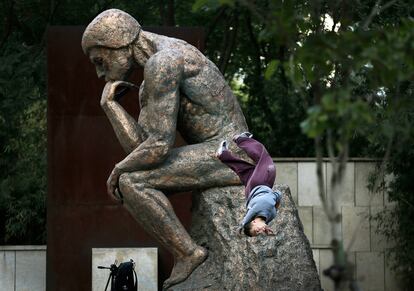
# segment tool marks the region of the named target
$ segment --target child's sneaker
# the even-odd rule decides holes
[[[233,141],[235,141],[236,142],[238,138],[243,137],[252,138],[253,136],[254,135],[248,132],[243,132],[243,133],[236,135],[233,137]]]
[[[222,154],[223,150],[228,150],[228,148],[227,141],[225,140],[223,140],[220,144],[218,149],[216,153],[216,156],[220,156]]]

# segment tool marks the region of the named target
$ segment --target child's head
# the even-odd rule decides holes
[[[250,222],[246,224],[243,228],[244,234],[247,236],[252,237],[251,231],[252,223],[253,222]]]
[[[272,232],[270,228],[267,225],[263,217],[257,216],[251,222],[247,223],[244,227],[244,234],[250,237],[256,236],[262,233],[268,234]]]

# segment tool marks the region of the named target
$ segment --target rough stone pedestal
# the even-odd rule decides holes
[[[251,290],[293,291],[300,290],[306,291],[321,290],[320,283],[309,242],[304,234],[302,225],[288,187],[284,185],[276,185],[275,189],[282,191],[283,197],[277,218],[270,224],[276,236],[261,236],[252,238],[238,235],[237,228],[246,212],[244,194],[244,187],[232,187],[214,188],[194,194],[193,201],[194,205],[191,235],[198,243],[209,250],[209,258],[195,270],[187,280],[169,289],[170,290]]]

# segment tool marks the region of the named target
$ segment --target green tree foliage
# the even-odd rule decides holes
[[[322,148],[325,154],[363,156],[387,156],[389,160],[389,171],[395,174],[395,182],[391,184],[390,198],[397,202],[396,214],[401,222],[396,232],[387,232],[400,239],[396,252],[400,268],[412,275],[413,250],[412,233],[408,228],[412,220],[413,190],[412,180],[413,108],[413,7],[409,1],[287,1],[265,0],[256,1],[234,0],[161,0],[157,1],[71,0],[46,1],[34,0],[17,1],[7,0],[0,3],[0,49],[0,212],[1,218],[0,233],[1,243],[45,243],[46,143],[46,99],[45,40],[48,25],[85,25],[99,13],[107,8],[121,8],[134,16],[145,26],[169,25],[206,27],[206,53],[217,65],[231,84],[240,101],[251,131],[266,144],[274,156],[312,156],[314,141]]]
[[[1,242],[14,242],[39,243],[44,241],[45,235],[44,225],[45,211],[46,167],[46,104],[44,96],[45,86],[44,57],[42,53],[42,48],[36,45],[19,45],[19,35],[12,35],[7,42],[3,45],[0,57],[0,141],[1,148],[0,169],[0,212],[2,224],[0,228]]]
[[[193,6],[198,9],[224,7],[233,11],[248,9],[255,27],[260,31],[258,43],[250,42],[251,47],[260,46],[264,48],[258,55],[262,65],[255,71],[249,71],[245,86],[254,90],[244,92],[247,100],[257,99],[253,106],[262,106],[263,114],[248,115],[248,119],[261,116],[259,132],[266,132],[266,110],[275,110],[284,96],[296,101],[293,96],[300,96],[308,111],[301,124],[304,135],[314,139],[316,156],[328,155],[332,157],[333,167],[331,186],[340,181],[348,155],[384,156],[388,163],[388,171],[394,173],[396,179],[391,185],[391,199],[397,201],[396,216],[401,221],[396,229],[387,228],[389,234],[399,236],[396,251],[396,264],[410,285],[414,277],[413,272],[414,247],[411,224],[413,216],[412,157],[412,115],[414,110],[412,88],[414,78],[414,34],[413,7],[411,1],[315,1],[250,1],[198,0]],[[334,201],[327,201],[325,210],[332,224],[336,223],[337,208]],[[266,95],[267,82],[259,83],[248,78],[256,79],[260,75],[272,82],[275,94]],[[337,256],[342,254],[341,242],[333,242],[336,266],[345,261]],[[270,120],[269,127],[274,128],[278,125]],[[283,137],[283,131],[278,133],[278,138]],[[300,120],[297,115],[294,121]]]
[[[300,121],[306,117],[306,110],[310,101],[310,96],[295,91],[287,76],[283,66],[277,65],[286,62],[288,57],[288,46],[284,43],[276,43],[266,40],[265,25],[262,21],[258,20],[249,8],[230,1],[197,1],[194,5],[194,10],[206,17],[206,53],[218,66],[227,79],[233,84],[233,88],[240,102],[250,129],[267,147],[270,153],[275,156],[310,156],[312,152],[312,140],[301,134]],[[266,77],[266,69],[270,65],[274,71]],[[220,2],[228,5],[220,6]]]
[[[403,82],[398,89],[399,100],[390,104],[385,104],[385,109],[378,112],[378,117],[384,121],[378,125],[384,128],[381,130],[372,129],[373,134],[370,135],[370,144],[368,148],[373,152],[378,153],[383,153],[386,141],[392,140],[392,154],[390,154],[387,164],[387,171],[390,175],[383,186],[389,197],[389,202],[393,203],[392,205],[374,217],[379,223],[379,227],[376,231],[385,235],[395,246],[386,254],[393,264],[393,268],[407,286],[412,286],[414,275],[414,229],[411,224],[414,219],[414,150],[413,146],[414,142],[414,86],[413,82]]]
[[[252,131],[269,146],[270,152],[279,156],[306,155],[310,153],[310,140],[301,134],[298,119],[306,113],[306,104],[300,94],[290,94],[290,84],[275,77],[269,82],[264,77],[264,69],[270,60],[274,48],[259,41],[259,35],[263,25],[254,21],[249,10],[241,7],[206,9],[199,11],[192,10],[194,0],[178,1],[169,0],[149,1],[74,0],[46,1],[33,0],[17,1],[8,0],[0,2],[0,12],[2,23],[0,27],[0,156],[0,212],[2,224],[0,226],[0,243],[45,243],[46,147],[46,37],[48,25],[86,25],[100,12],[109,8],[118,8],[126,11],[137,18],[142,25],[151,26],[168,25],[191,26],[202,26],[206,28],[206,52],[211,59],[216,62],[229,81],[235,84],[242,79],[236,91],[240,98]],[[260,56],[266,51],[266,59]]]
[[[94,17],[105,9],[118,8],[126,11],[135,16],[142,24],[147,26],[174,25],[176,20],[180,24],[190,26],[196,25],[194,14],[190,13],[193,1],[185,1],[122,1],[100,0],[96,1],[64,0],[53,1],[27,0],[21,1],[7,0],[0,2],[0,17],[2,24],[0,28],[0,192],[0,243],[15,244],[30,244],[45,243],[46,231],[45,227],[46,207],[46,100],[46,37],[48,25],[87,25]],[[208,21],[204,18],[203,25]]]

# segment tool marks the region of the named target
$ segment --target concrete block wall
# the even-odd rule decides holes
[[[42,291],[46,290],[46,246],[0,246],[0,290],[9,291]]]
[[[337,200],[340,206],[342,216],[341,225],[342,237],[345,248],[349,250],[348,260],[355,264],[355,275],[363,291],[397,291],[402,290],[395,275],[390,269],[385,254],[388,248],[392,246],[392,242],[387,242],[386,238],[377,233],[377,224],[375,220],[370,220],[368,217],[393,206],[387,200],[387,196],[382,193],[371,193],[367,188],[369,176],[375,167],[375,161],[366,159],[352,159],[347,164],[344,179],[339,187]],[[316,171],[316,163],[314,159],[298,159],[274,159],[277,170],[276,183],[289,185],[299,213],[306,234],[311,244],[315,261],[320,275],[322,286],[325,291],[334,290],[332,282],[322,275],[322,271],[332,265],[332,259],[330,227],[323,210],[318,190]],[[331,164],[325,159],[323,166],[323,170],[326,198],[330,200],[330,178],[332,174]]]

